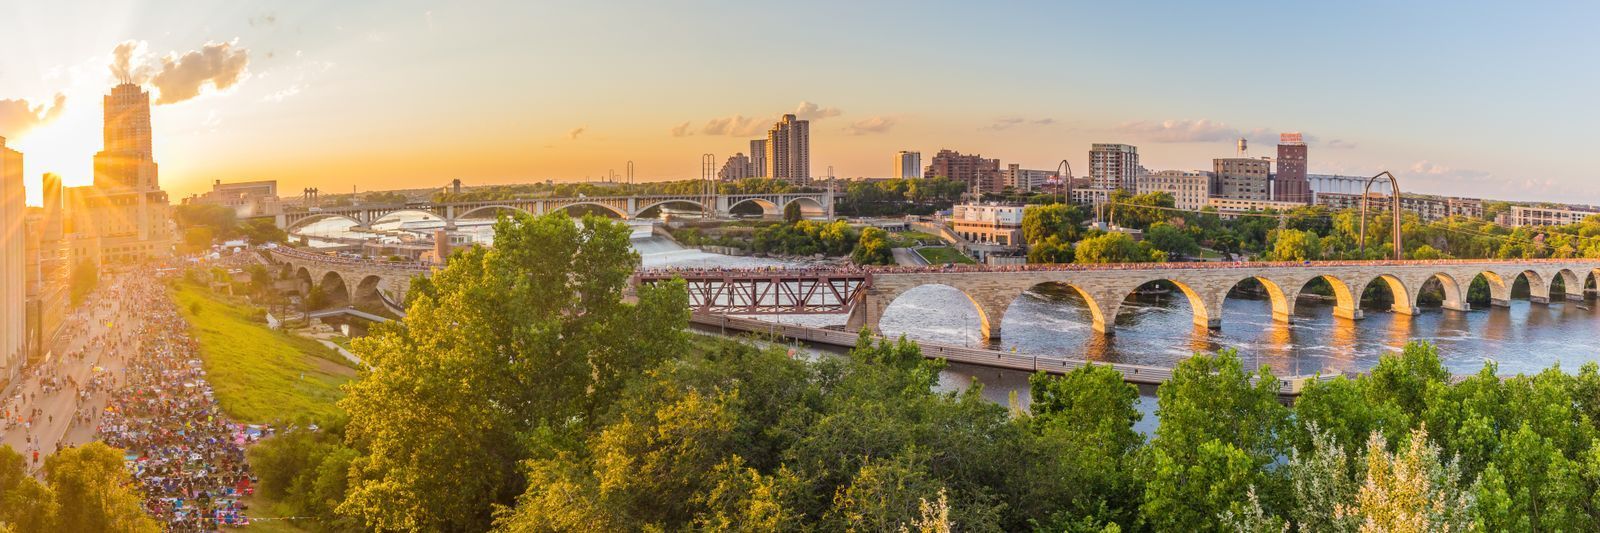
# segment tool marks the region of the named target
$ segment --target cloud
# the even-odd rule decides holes
[[[1358,146],[1355,142],[1338,139],[1332,139],[1326,143],[1326,147],[1333,149],[1354,149]]]
[[[61,93],[57,93],[50,104],[35,104],[23,99],[0,99],[0,136],[16,137],[22,135],[35,128],[52,122],[60,115],[65,106],[66,96]]]
[[[236,41],[220,43],[208,42],[199,50],[191,50],[180,55],[174,52],[154,60],[145,53],[147,46],[143,41],[126,41],[114,47],[111,71],[120,80],[153,86],[159,92],[155,104],[177,103],[199,96],[206,84],[219,91],[229,89],[245,77],[249,60],[247,50],[236,46]]]
[[[740,114],[710,119],[699,129],[699,133],[707,135],[752,136],[765,133],[773,124],[780,120],[781,115],[773,115],[769,117],[747,117]],[[808,101],[801,101],[792,113],[798,119],[815,121],[840,116],[844,111],[834,107],[824,107]],[[680,137],[692,134],[687,122],[671,129],[673,136]]]
[[[1021,126],[1046,126],[1054,124],[1056,122],[1053,118],[1027,119],[1020,117],[1006,117],[997,119],[990,125],[984,128],[988,130],[999,131]]]
[[[266,13],[264,14],[250,17],[248,20],[249,25],[253,27],[264,26],[276,26],[277,20],[275,13]]]
[[[570,140],[575,140],[586,131],[586,127],[578,127],[572,129],[567,132],[566,137]]]
[[[892,117],[880,116],[873,116],[866,119],[855,121],[844,130],[852,135],[862,135],[880,133],[886,132],[894,126],[896,122]]]
[[[1202,119],[1198,120],[1168,120],[1159,122],[1143,121],[1127,122],[1117,127],[1114,131],[1143,141],[1159,143],[1187,143],[1232,141],[1242,137],[1260,142],[1262,140],[1275,141],[1269,130],[1261,128],[1246,130],[1238,129],[1216,121]]]
[[[1412,164],[1409,169],[1410,173],[1428,181],[1443,181],[1457,183],[1467,182],[1474,183],[1482,183],[1494,181],[1492,172],[1470,169],[1460,169],[1426,160],[1421,160]]]
[[[701,129],[701,133],[708,135],[750,136],[764,132],[777,120],[745,117],[740,114],[728,117],[710,119]]]
[[[805,120],[819,120],[838,116],[842,114],[842,110],[832,107],[823,108],[814,103],[807,101],[801,101],[793,113],[798,119]]]
[[[262,97],[262,101],[267,102],[279,103],[286,99],[299,94],[305,87],[299,83],[295,83],[286,88]]]

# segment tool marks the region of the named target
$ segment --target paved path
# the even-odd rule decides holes
[[[119,381],[124,367],[123,357],[135,348],[119,343],[119,336],[134,340],[139,318],[123,312],[114,287],[97,291],[80,309],[81,315],[69,316],[65,331],[54,346],[52,358],[47,363],[28,368],[0,396],[0,408],[11,415],[12,420],[0,425],[0,442],[28,456],[30,469],[38,469],[33,463],[32,451],[39,451],[39,464],[59,446],[64,447],[94,440],[95,426],[93,422],[73,424],[73,415],[81,406],[96,419],[106,403],[107,393],[102,391],[91,394],[87,402],[80,404],[76,392],[99,374],[109,381]],[[53,392],[43,392],[43,379],[51,375],[60,380],[62,388]],[[19,410],[25,421],[33,408],[40,410],[32,419],[32,425],[14,422]],[[68,376],[79,385],[78,389],[67,383]],[[109,283],[116,286],[121,278],[113,278]],[[81,351],[82,357],[73,357]]]
[[[891,252],[898,266],[925,266],[928,264],[922,256],[909,248],[892,248]]]

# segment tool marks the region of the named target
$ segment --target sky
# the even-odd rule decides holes
[[[1488,198],[1600,204],[1600,182],[1591,162],[1600,91],[1600,2],[1157,2],[627,1],[158,1],[50,0],[0,4],[0,135],[24,154],[30,197],[37,201],[39,174],[55,171],[71,185],[90,182],[93,154],[100,149],[101,97],[117,80],[113,66],[152,90],[155,152],[163,185],[176,198],[207,190],[213,181],[277,180],[284,196],[314,185],[327,192],[537,181],[601,179],[634,163],[638,180],[697,178],[701,153],[723,159],[748,147],[783,112],[811,118],[811,172],[818,176],[888,176],[896,150],[921,151],[925,162],[944,147],[1047,170],[1065,158],[1083,175],[1091,142],[1134,143],[1148,169],[1210,169],[1210,158],[1232,156],[1236,137],[1250,138],[1253,156],[1270,156],[1279,131],[1305,132],[1312,173],[1397,174],[1403,190]]]

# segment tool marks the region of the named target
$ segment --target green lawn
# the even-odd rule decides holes
[[[940,238],[934,235],[923,232],[915,231],[904,231],[898,232],[890,233],[890,241],[891,247],[909,247],[919,245],[919,240],[921,244],[938,244],[942,242]]]
[[[256,318],[258,311],[253,307],[218,296],[201,286],[180,282],[172,286],[171,292],[198,343],[208,378],[222,408],[234,419],[251,423],[284,422],[306,417],[316,420],[327,420],[341,415],[334,403],[343,393],[338,387],[356,373],[341,356],[312,340],[272,330]]]
[[[942,265],[948,263],[959,263],[970,264],[975,262],[972,259],[960,253],[952,247],[938,246],[940,247],[931,247],[917,248],[916,252],[920,254],[929,264],[936,265]]]

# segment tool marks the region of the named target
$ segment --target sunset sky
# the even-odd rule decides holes
[[[25,155],[31,197],[41,172],[60,172],[70,185],[89,182],[92,156],[100,148],[101,96],[115,81],[111,68],[121,45],[127,67],[165,102],[154,109],[156,155],[163,185],[177,197],[205,190],[212,181],[276,179],[285,195],[311,185],[326,192],[440,186],[455,178],[474,184],[601,178],[632,160],[644,180],[697,177],[702,152],[721,159],[743,150],[781,113],[799,111],[811,117],[813,175],[887,176],[894,151],[954,149],[1048,170],[1065,157],[1083,174],[1090,142],[1135,143],[1150,170],[1208,168],[1212,157],[1232,155],[1232,139],[1244,134],[1266,156],[1279,130],[1307,133],[1312,173],[1397,173],[1404,188],[1430,193],[1600,204],[1600,180],[1591,161],[1600,120],[1599,9],[1595,3],[1411,2],[880,2],[876,1],[718,2],[187,1],[129,2],[54,0],[5,2],[0,11],[0,134]]]

